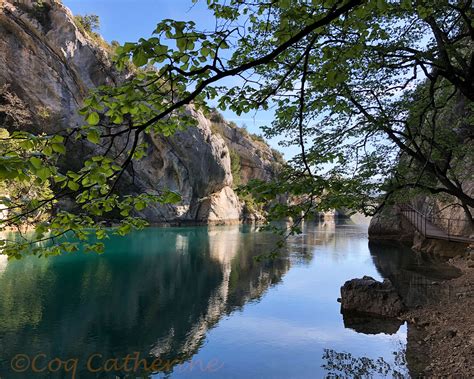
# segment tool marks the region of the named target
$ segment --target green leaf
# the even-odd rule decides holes
[[[100,141],[100,135],[98,131],[93,129],[94,130],[90,130],[87,135],[87,139],[92,143],[94,144],[98,144]]]
[[[148,61],[147,56],[144,51],[143,49],[137,49],[134,53],[133,55],[133,59],[132,60],[135,66],[140,67],[146,64],[147,64]]]
[[[69,186],[67,187],[73,191],[77,191],[80,187],[81,186],[77,183],[73,181],[69,181],[67,185]]]
[[[52,143],[62,144],[64,141],[64,137],[60,135],[55,135],[51,140]]]
[[[135,203],[135,208],[137,211],[141,211],[141,210],[145,209],[146,205],[147,204],[143,201],[139,201]]]
[[[182,200],[181,195],[175,192],[171,191],[168,191],[163,197],[163,198],[162,202],[168,204],[173,204],[178,203]]]
[[[36,175],[43,181],[46,181],[51,175],[51,170],[47,167],[42,167],[36,171]]]
[[[385,0],[377,0],[377,8],[381,11],[385,11],[387,9],[388,5]]]
[[[93,112],[89,114],[86,120],[88,124],[93,126],[97,125],[100,121],[100,117],[98,113],[97,112]]]
[[[287,9],[290,8],[291,4],[291,0],[280,0],[279,2],[279,6],[283,9]]]
[[[42,160],[36,157],[31,157],[30,159],[30,163],[32,164],[34,168],[38,169],[42,167],[43,163]]]
[[[60,143],[53,143],[52,146],[51,145],[53,151],[61,154],[65,154],[66,153],[66,149],[64,145]]]
[[[177,46],[180,51],[183,52],[186,48],[187,44],[187,40],[184,38],[178,38],[176,41]]]
[[[51,156],[53,152],[52,149],[52,147],[48,145],[47,147],[46,145],[42,151],[43,154],[47,156]]]

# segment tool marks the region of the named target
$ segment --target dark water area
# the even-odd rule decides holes
[[[370,242],[369,247],[374,264],[381,276],[390,280],[394,285],[407,306],[412,308],[422,305],[433,303],[438,301],[441,295],[439,283],[461,276],[461,271],[453,266],[447,265],[445,260],[435,258],[426,254],[413,251],[407,247],[394,243]]]
[[[258,262],[253,257],[271,251],[276,238],[268,232],[257,232],[249,226],[165,228],[151,228],[107,241],[105,255],[78,254],[45,259],[31,257],[20,261],[0,261],[0,378],[62,377],[67,378],[134,378],[138,377],[207,378],[296,378],[343,377],[410,377],[410,363],[405,360],[407,324],[365,331],[346,323],[336,300],[340,295],[340,288],[347,279],[369,275],[379,280],[390,278],[404,297],[414,304],[434,300],[431,289],[437,282],[459,275],[446,268],[445,264],[418,256],[401,245],[368,243],[366,226],[329,223],[305,224],[304,233],[289,240],[283,252],[275,260]]]

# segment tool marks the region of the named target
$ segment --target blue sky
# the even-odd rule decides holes
[[[100,18],[101,23],[100,34],[108,41],[116,40],[122,43],[136,41],[140,38],[150,37],[158,22],[167,18],[184,21],[193,20],[199,29],[213,29],[215,20],[212,14],[206,7],[206,1],[201,0],[195,4],[190,0],[63,0],[64,4],[71,9],[74,14],[97,14]],[[224,115],[228,121],[234,121],[240,126],[245,124],[250,132],[260,134],[259,126],[271,124],[273,114],[270,110],[238,116],[230,111],[224,111]],[[288,159],[296,153],[298,149],[290,148],[283,149],[277,145],[278,139],[269,141],[271,145],[284,153]]]

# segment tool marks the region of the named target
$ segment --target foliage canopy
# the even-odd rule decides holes
[[[417,192],[443,193],[456,199],[472,220],[474,200],[463,185],[471,174],[465,168],[472,164],[472,121],[474,93],[474,33],[472,0],[394,0],[345,0],[307,1],[299,0],[229,1],[207,0],[208,6],[217,18],[215,31],[199,31],[195,23],[164,19],[157,26],[152,37],[117,47],[116,66],[125,70],[131,62],[139,69],[128,81],[116,86],[99,88],[90,95],[81,111],[86,123],[83,128],[68,131],[64,136],[35,136],[15,130],[9,137],[28,141],[41,140],[41,148],[32,145],[31,157],[18,166],[4,161],[1,172],[7,172],[12,181],[25,175],[49,182],[55,194],[41,206],[54,203],[60,196],[74,196],[77,207],[75,212],[60,211],[37,229],[36,240],[48,233],[54,237],[70,231],[85,239],[84,228],[100,225],[95,232],[97,239],[106,237],[100,221],[117,210],[123,218],[119,234],[144,225],[143,221],[133,216],[133,209],[141,209],[151,202],[180,201],[177,194],[166,192],[159,196],[145,194],[126,198],[116,192],[117,184],[129,175],[132,162],[146,155],[145,134],[169,135],[195,122],[182,112],[189,104],[206,110],[208,99],[216,99],[221,109],[229,108],[239,114],[273,107],[276,121],[265,127],[266,136],[285,135],[285,144],[300,146],[300,152],[275,182],[252,182],[247,189],[259,201],[273,201],[283,192],[294,197],[290,204],[274,203],[270,217],[299,217],[313,211],[344,207],[372,214],[397,194]],[[78,172],[60,172],[57,168],[57,157],[65,154],[69,138],[85,139],[98,146],[98,155],[87,160]],[[18,257],[31,247],[26,243],[2,241],[4,251]],[[8,218],[4,224],[18,225],[28,213],[28,206],[14,204],[19,210],[18,216]],[[223,80],[230,77],[240,78],[239,86],[222,86]],[[77,248],[57,243],[52,253]],[[13,161],[20,155],[10,151],[6,156]],[[42,161],[41,172],[35,165],[33,157]],[[93,244],[91,250],[100,250],[101,244]]]

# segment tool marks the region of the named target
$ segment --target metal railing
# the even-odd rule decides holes
[[[405,204],[398,207],[399,211],[415,228],[422,235],[427,238],[442,239],[452,241],[470,243],[474,243],[474,238],[471,237],[472,231],[472,225],[469,220],[457,219],[442,217],[432,214],[426,215],[409,205]]]
[[[419,232],[426,237],[427,235],[427,220],[424,214],[409,205],[405,204],[399,206],[398,209],[399,213],[406,217],[408,220],[415,228]]]

